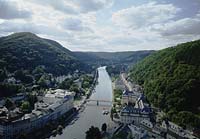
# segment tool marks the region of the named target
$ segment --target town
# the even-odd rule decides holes
[[[62,129],[64,128],[66,122],[71,120],[74,116],[78,114],[78,111],[82,110],[84,104],[86,99],[90,96],[95,86],[98,75],[97,71],[91,74],[82,74],[77,71],[75,71],[73,75],[55,77],[54,81],[58,85],[51,85],[53,80],[47,81],[49,88],[47,89],[42,88],[38,85],[31,85],[27,86],[33,91],[27,93],[23,92],[12,96],[0,99],[0,138],[5,139],[10,139],[17,138],[15,139],[30,138],[34,138],[38,137],[43,138],[60,133],[62,133]],[[16,84],[20,84],[20,81],[18,81],[11,75],[11,77],[3,81],[9,83]],[[60,89],[59,86],[63,86],[61,88],[69,86],[69,89]],[[34,133],[34,135],[31,134]]]
[[[114,79],[114,94],[114,104],[112,109],[113,113],[112,119],[119,124],[118,128],[117,128],[113,131],[112,136],[114,136],[114,138],[121,138],[126,139],[124,138],[143,139],[149,138],[162,139],[197,139],[193,134],[191,131],[185,130],[181,127],[165,118],[164,117],[160,109],[151,106],[147,100],[143,92],[143,88],[140,86],[131,82],[128,77],[126,73],[121,73],[118,77]]]
[[[93,75],[88,75],[94,79],[87,93],[83,95],[77,100],[75,96],[77,92],[56,88],[58,89],[48,89],[42,94],[37,93],[30,97],[26,94],[18,94],[12,97],[0,100],[1,107],[0,110],[0,136],[4,139],[10,139],[14,138],[19,139],[26,137],[30,137],[32,133],[37,131],[36,135],[31,137],[41,136],[41,131],[46,133],[44,137],[55,136],[62,133],[63,127],[68,126],[63,123],[69,123],[74,120],[74,117],[84,111],[85,107],[102,107],[100,106],[107,107],[101,104],[104,103],[108,103],[111,101],[103,100],[94,100],[90,99],[90,95],[94,92],[95,85],[100,71],[96,71]],[[142,87],[130,81],[126,73],[122,73],[112,79],[112,94],[113,92],[112,108],[107,110],[103,110],[103,115],[109,115],[112,120],[108,123],[103,123],[109,126],[105,134],[102,134],[103,138],[136,139],[154,138],[165,139],[197,139],[190,130],[186,130],[165,118],[163,112],[158,108],[151,106],[144,94]],[[83,82],[76,78],[75,83],[81,88]],[[29,111],[29,100],[33,100],[33,108]],[[94,101],[93,105],[89,105],[90,101]],[[66,80],[59,78],[61,83]],[[46,131],[45,129],[51,129]]]

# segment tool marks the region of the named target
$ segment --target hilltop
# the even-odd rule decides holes
[[[5,37],[1,37],[0,40],[0,63],[1,69],[5,69],[9,72],[13,72],[20,69],[29,70],[29,72],[31,72],[36,68],[39,66],[43,66],[46,72],[51,73],[55,75],[60,75],[70,73],[77,69],[80,70],[84,70],[85,66],[84,64],[80,62],[77,58],[73,56],[73,52],[65,48],[55,41],[42,38],[39,37],[34,34],[27,32],[23,32],[19,33],[15,33],[11,35]]]

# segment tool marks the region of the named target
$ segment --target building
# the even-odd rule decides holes
[[[122,96],[122,102],[121,100],[122,105],[125,104],[129,104],[130,103],[135,104],[140,94],[136,92],[125,90],[124,89]]]
[[[121,110],[120,115],[120,119],[121,123],[129,124],[132,123],[137,125],[140,124],[141,121],[146,120],[150,120],[150,116],[151,112],[150,109],[146,108],[140,109],[141,108],[136,108],[132,106],[128,105],[127,105]]]
[[[191,132],[187,130],[185,130],[181,127],[177,125],[176,124],[169,121],[163,121],[161,126],[162,130],[163,128],[166,133],[167,131],[167,135],[166,138],[169,139],[198,139],[194,136],[193,136]]]
[[[149,106],[149,105],[146,101],[146,99],[144,95],[145,94],[140,94],[139,97],[138,97],[136,102],[135,103],[135,108],[140,108],[141,109],[150,107]]]
[[[150,129],[154,128],[153,127],[153,125],[151,121],[147,120],[142,120],[140,123],[141,125]]]
[[[138,125],[136,124],[140,124],[141,121],[146,120],[150,121],[150,116],[151,118],[152,111],[148,104],[144,103],[145,102],[145,98],[143,94],[140,94],[139,98],[137,94],[137,99],[135,98],[130,101],[130,97],[127,98],[129,99],[125,101],[128,101],[128,105],[125,105],[122,109],[120,113],[120,119],[122,123],[128,124],[132,123]],[[125,94],[127,92],[126,90]]]
[[[16,136],[22,133],[22,132],[26,134],[27,134],[37,129],[41,128],[47,124],[47,122],[55,120],[59,118],[64,114],[73,108],[73,99],[74,97],[72,93],[65,90],[57,89],[59,90],[52,90],[47,92],[44,97],[42,101],[36,103],[34,109],[31,113],[23,115],[18,112],[20,111],[6,111],[5,108],[3,114],[0,114],[0,138],[5,139],[11,139]]]
[[[131,124],[129,125],[128,126],[131,131],[132,137],[132,138],[137,139],[147,139],[148,137],[148,132],[147,131],[132,124]]]

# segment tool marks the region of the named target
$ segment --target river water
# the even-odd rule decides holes
[[[103,123],[107,123],[109,128],[109,123],[111,123],[111,120],[109,114],[104,116],[102,112],[105,110],[110,110],[111,108],[111,103],[109,102],[103,102],[99,101],[99,105],[97,105],[97,101],[92,101],[87,103],[84,111],[77,115],[76,120],[72,121],[73,122],[68,125],[67,125],[65,129],[63,129],[63,133],[62,135],[58,135],[55,137],[51,137],[51,139],[85,139],[85,132],[92,126],[99,127],[101,130],[101,127]],[[102,100],[111,101],[112,99],[112,83],[110,78],[107,72],[105,67],[101,67],[99,68],[98,69],[99,76],[98,79],[98,83],[95,88],[94,92],[91,96],[90,99],[95,100]]]

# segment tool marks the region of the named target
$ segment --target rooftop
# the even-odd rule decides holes
[[[126,106],[122,108],[121,113],[137,114],[140,113],[148,114],[152,111],[151,110],[150,108],[142,108],[144,109],[138,108],[133,107],[135,106],[130,105],[126,105]]]

